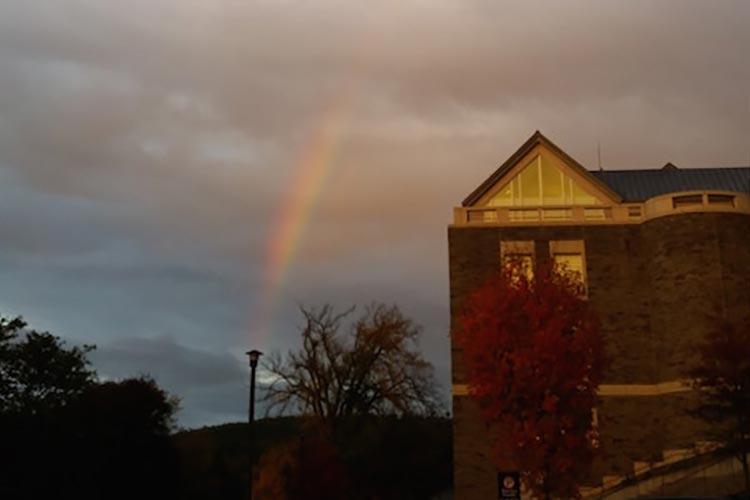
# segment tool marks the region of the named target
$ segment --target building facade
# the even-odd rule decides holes
[[[685,371],[695,359],[694,345],[714,327],[717,314],[735,320],[750,313],[750,168],[680,169],[670,164],[659,170],[588,171],[538,131],[458,207],[448,229],[452,331],[465,298],[510,256],[531,261],[552,259],[580,272],[586,286],[587,296],[599,316],[610,362],[595,414],[606,456],[596,464],[590,487],[613,484],[675,453],[686,453],[706,445],[705,427],[685,413],[697,398],[685,381]],[[497,473],[491,461],[492,437],[468,394],[460,347],[452,342],[454,439],[454,482],[456,499],[497,499]]]

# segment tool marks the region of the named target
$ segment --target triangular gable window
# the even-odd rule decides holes
[[[544,155],[538,155],[518,174],[502,187],[500,191],[488,201],[488,206],[539,206],[562,205],[587,205],[602,204],[599,200],[581,187],[570,177],[557,167]]]

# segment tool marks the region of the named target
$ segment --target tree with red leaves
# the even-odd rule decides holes
[[[351,497],[349,490],[350,486],[348,478],[347,468],[341,457],[326,428],[312,426],[306,434],[302,434],[299,438],[272,448],[261,457],[256,490],[253,497],[259,500],[290,500],[302,498],[313,500],[344,500]]]
[[[584,294],[584,287],[576,273],[548,264],[538,266],[532,271],[522,262],[511,262],[469,297],[459,320],[457,339],[462,347],[470,393],[478,402],[486,422],[498,430],[502,438],[495,441],[494,458],[498,469],[512,467],[520,470],[526,487],[534,494],[544,498],[556,497],[579,498],[579,480],[587,473],[598,450],[597,430],[592,421],[592,412],[605,364],[603,343],[597,319]]]

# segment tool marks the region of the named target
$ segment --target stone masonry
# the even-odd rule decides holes
[[[717,315],[735,319],[750,313],[750,215],[714,212],[678,214],[655,218],[639,224],[562,226],[467,227],[451,226],[448,231],[451,317],[454,322],[466,297],[500,266],[500,241],[535,241],[535,258],[544,260],[549,254],[549,241],[584,240],[589,299],[599,315],[611,364],[604,384],[653,384],[681,379],[695,358],[694,344],[715,327]],[[658,396],[632,396],[602,397],[597,411],[605,457],[596,465],[594,477],[632,473],[632,462],[656,459],[664,449],[687,447],[707,437],[703,425],[687,416],[686,411],[696,400],[692,391]],[[454,465],[455,499],[497,499],[496,471],[490,460],[492,436],[480,419],[476,405],[468,396],[455,395],[453,401],[454,425]],[[466,384],[460,352],[455,343],[452,347],[454,384]]]

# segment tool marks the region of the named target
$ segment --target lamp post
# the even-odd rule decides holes
[[[255,436],[254,433],[254,418],[255,396],[255,376],[258,360],[262,353],[257,350],[251,350],[245,353],[249,357],[250,375],[250,384],[249,407],[248,413],[249,435],[248,451],[249,465],[248,499],[253,500],[253,457]]]

